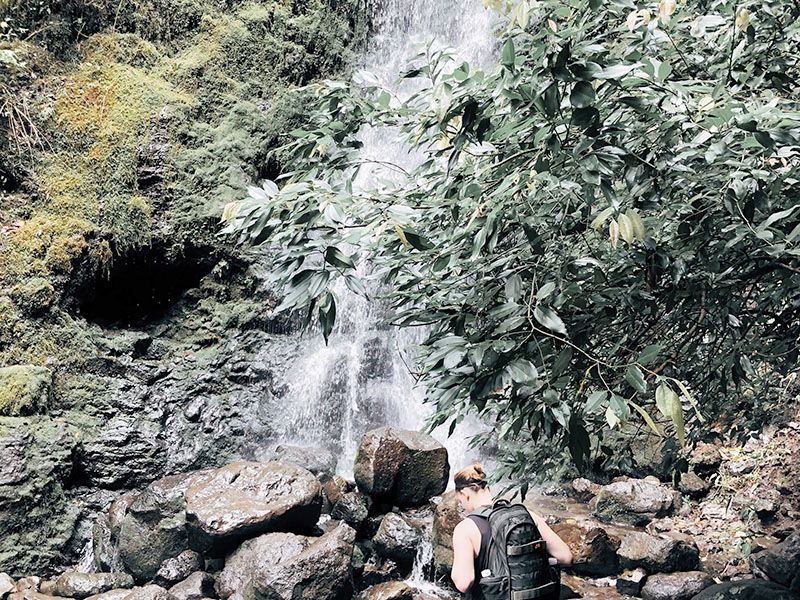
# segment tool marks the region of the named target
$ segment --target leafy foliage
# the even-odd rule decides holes
[[[474,411],[498,425],[492,434],[508,440],[540,441],[509,455],[507,474],[519,474],[535,460],[527,448],[543,448],[546,458],[568,449],[578,467],[611,465],[619,458],[607,441],[633,421],[683,447],[685,436],[702,436],[701,422],[729,416],[742,385],[756,386],[768,371],[796,369],[800,331],[800,205],[798,201],[800,6],[789,1],[636,4],[625,0],[547,0],[494,6],[509,13],[497,67],[484,72],[426,48],[402,77],[416,79],[421,89],[405,100],[373,86],[326,82],[314,88],[317,100],[311,126],[291,133],[296,140],[280,150],[294,168],[279,188],[270,182],[226,210],[227,231],[246,243],[269,243],[276,258],[275,274],[287,291],[281,310],[304,309],[310,320],[317,306],[324,331],[330,330],[333,283],[341,278],[357,294],[367,289],[356,267],[363,259],[383,287],[395,326],[427,326],[419,368],[436,411],[432,427]],[[377,165],[384,175],[370,190],[352,184],[364,161],[358,133],[364,125],[395,127],[421,158],[416,166]]]

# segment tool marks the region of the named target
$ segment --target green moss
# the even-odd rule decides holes
[[[55,295],[54,287],[50,281],[41,277],[34,277],[14,287],[11,293],[16,305],[25,313],[31,316],[37,316],[47,311],[53,303]]]
[[[0,415],[7,416],[20,416],[33,414],[45,410],[48,405],[53,376],[48,368],[30,365],[17,365],[0,368]]]

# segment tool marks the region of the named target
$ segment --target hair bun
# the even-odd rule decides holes
[[[481,479],[485,479],[486,475],[482,464],[480,463],[477,463],[473,464],[473,469],[476,475],[480,477]]]

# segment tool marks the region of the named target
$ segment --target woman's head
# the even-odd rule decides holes
[[[454,480],[457,497],[463,508],[468,511],[474,510],[478,507],[491,501],[491,495],[487,486],[486,474],[481,464],[476,463],[460,470],[454,476]]]

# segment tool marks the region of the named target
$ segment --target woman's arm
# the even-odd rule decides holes
[[[456,587],[460,592],[465,593],[471,586],[475,580],[474,565],[474,559],[475,555],[473,543],[470,538],[470,526],[477,528],[475,524],[467,518],[455,527],[453,534],[453,545],[454,555],[453,566],[451,572],[451,577]]]
[[[572,564],[573,558],[572,554],[567,544],[553,531],[542,517],[534,512],[530,511],[534,521],[543,539],[546,543],[548,553],[557,560],[560,565],[564,566],[568,566]]]

